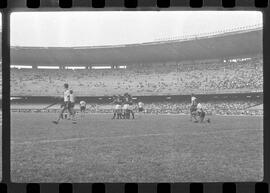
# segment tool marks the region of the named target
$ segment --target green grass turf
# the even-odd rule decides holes
[[[263,118],[253,116],[211,116],[211,124],[191,123],[188,116],[174,115],[146,115],[133,120],[111,120],[111,115],[94,115],[88,114],[75,125],[66,120],[57,125],[50,122],[58,115],[53,113],[11,113],[11,176],[13,182],[144,182],[180,182],[253,181],[263,180]]]

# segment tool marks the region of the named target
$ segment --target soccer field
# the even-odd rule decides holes
[[[187,182],[242,181],[259,181],[263,179],[263,117],[253,116],[211,116],[211,123],[193,123],[189,121],[189,116],[179,115],[147,115],[138,117],[134,120],[111,120],[111,115],[105,114],[88,114],[76,124],[72,124],[71,121],[66,120],[55,126],[51,121],[55,119],[58,114],[50,113],[11,113],[11,176],[13,182],[138,182]]]

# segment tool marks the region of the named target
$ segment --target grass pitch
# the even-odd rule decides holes
[[[138,117],[134,120],[111,120],[111,115],[105,114],[88,114],[76,124],[72,124],[71,121],[66,120],[55,126],[52,122],[58,115],[53,113],[11,113],[11,176],[13,182],[136,182],[201,182],[234,181],[259,181],[263,179],[263,118],[252,116],[211,116],[211,123],[200,124],[189,122],[189,116],[177,115],[147,115]]]

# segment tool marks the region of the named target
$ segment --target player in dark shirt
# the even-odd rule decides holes
[[[130,94],[126,93],[124,95],[124,107],[126,104],[126,110],[125,108],[126,113],[125,118],[129,119],[130,118],[130,114],[132,115],[132,119],[135,119],[135,117],[132,107],[133,104],[132,97]]]

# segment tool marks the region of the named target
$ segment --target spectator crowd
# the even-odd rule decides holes
[[[31,69],[11,69],[11,96],[57,96],[62,95],[63,85],[67,81],[76,94],[82,96],[111,96],[115,94],[128,92],[132,95],[177,95],[195,93],[205,93],[203,94],[214,93],[241,92],[262,91],[263,87],[263,63],[261,58],[251,58],[250,60],[234,62],[227,61],[218,63],[214,62],[198,64],[179,64],[154,67],[154,64],[150,67],[144,66],[138,67],[130,65],[125,69],[83,70],[65,70],[61,69],[57,70]]]

